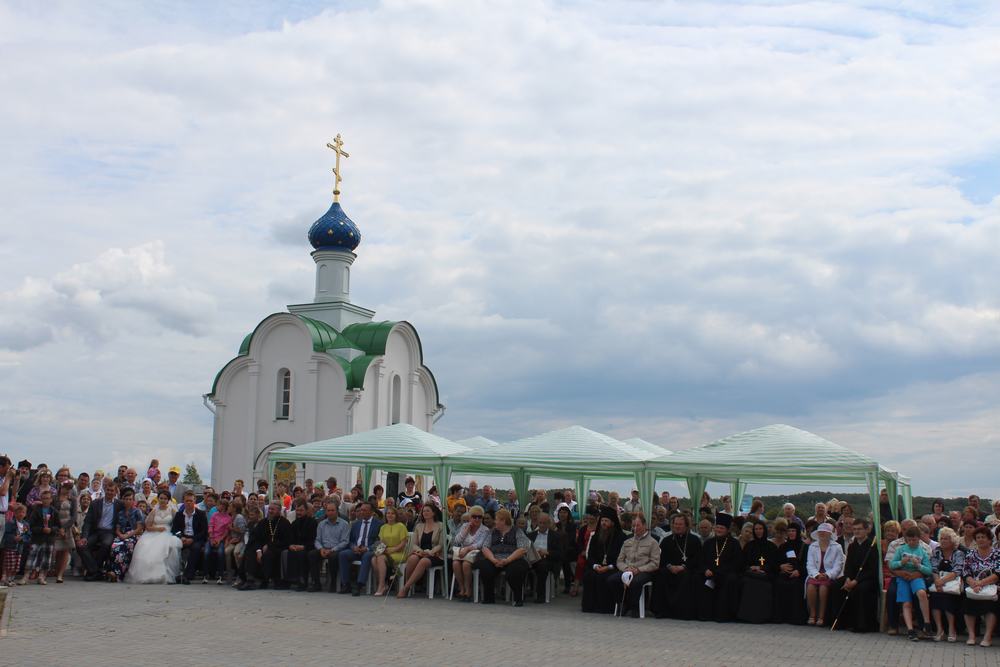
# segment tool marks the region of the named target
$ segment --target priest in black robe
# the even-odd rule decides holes
[[[701,541],[690,532],[690,519],[687,514],[678,513],[671,518],[671,531],[660,541],[660,565],[654,584],[652,605],[656,618],[673,618],[683,620],[691,620],[697,617],[697,602],[702,582],[700,570],[702,546]]]
[[[699,602],[699,619],[704,620],[714,620],[718,622],[726,622],[734,620],[738,611],[740,588],[740,578],[743,568],[743,555],[738,539],[731,536],[730,529],[733,519],[731,515],[720,513],[716,516],[715,534],[704,543],[702,549],[701,572],[705,580],[700,589]]]
[[[744,568],[742,576],[740,603],[738,615],[739,620],[751,623],[765,623],[771,621],[773,602],[773,580],[778,570],[778,553],[775,544],[768,539],[767,525],[762,521],[753,521],[753,538],[746,546],[743,551]]]
[[[777,554],[777,571],[773,581],[773,622],[800,625],[805,624],[807,614],[804,595],[806,544],[801,540],[799,524],[788,523],[783,519],[778,519],[775,523],[775,543]]]
[[[879,597],[878,566],[879,552],[876,541],[870,530],[871,526],[866,519],[856,519],[853,526],[855,539],[848,547],[843,575],[837,582],[833,592],[831,610],[840,611],[836,625],[836,629],[850,629],[855,632],[873,632],[878,630],[878,609]]]
[[[291,524],[281,514],[282,509],[280,501],[273,501],[268,505],[266,518],[258,522],[252,532],[244,559],[247,564],[246,574],[255,576],[260,582],[259,587],[266,588],[271,580],[277,582],[281,581],[281,556],[287,549],[291,541]],[[250,590],[254,588],[248,577],[239,587],[240,590]]]
[[[301,498],[295,501],[295,519],[291,524],[291,534],[286,555],[286,570],[285,577],[286,583],[296,585],[299,592],[307,590],[309,571],[309,555],[315,548],[315,542],[317,530],[317,522],[314,517],[308,515],[306,501]]]
[[[616,571],[616,564],[625,536],[620,527],[617,511],[609,507],[601,507],[597,531],[591,536],[587,550],[587,555],[583,579],[582,612],[612,614],[616,601],[605,582],[609,575]]]

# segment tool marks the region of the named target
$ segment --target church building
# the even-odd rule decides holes
[[[343,143],[339,135],[329,147],[336,152],[334,200],[328,211],[312,224],[307,234],[316,268],[313,302],[289,305],[288,311],[268,315],[242,340],[237,355],[220,369],[204,402],[214,414],[211,485],[219,489],[231,488],[235,479],[243,479],[248,487],[264,475],[267,453],[278,449],[351,434],[404,421],[429,432],[443,411],[434,375],[425,365],[418,333],[409,322],[374,321],[375,312],[350,302],[351,269],[361,237],[358,226],[347,216],[339,201],[340,161]],[[312,478],[319,484],[332,474],[343,488],[353,484],[352,470],[341,466],[305,464],[305,468],[279,471],[290,481]]]

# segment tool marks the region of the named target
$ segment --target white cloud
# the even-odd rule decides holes
[[[576,421],[620,433],[699,441],[770,421],[852,424],[852,436],[875,432],[887,457],[903,456],[911,437],[899,417],[934,401],[907,392],[917,385],[965,395],[983,388],[963,380],[998,372],[1000,197],[979,205],[964,198],[951,168],[997,154],[1000,14],[992,4],[929,2],[905,12],[890,2],[523,4],[515,11],[494,3],[386,2],[356,10],[263,4],[181,8],[169,14],[131,3],[84,11],[71,4],[0,10],[0,34],[11,55],[1,81],[0,131],[9,158],[0,164],[5,210],[0,272],[0,401],[14,416],[17,443],[61,454],[68,434],[84,433],[85,451],[114,436],[145,442],[143,451],[208,452],[211,433],[198,398],[248,330],[269,313],[311,298],[312,265],[304,239],[308,224],[328,206],[331,161],[322,144],[339,130],[347,141],[343,205],[364,234],[353,276],[354,301],[415,324],[449,406],[442,433],[512,437]],[[997,425],[958,399],[945,421],[960,445],[991,442]],[[930,493],[961,474],[957,461],[910,471]],[[40,407],[94,418],[72,430],[46,422]],[[893,410],[872,410],[891,396]],[[104,404],[93,396],[114,387]]]

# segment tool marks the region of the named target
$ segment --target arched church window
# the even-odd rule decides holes
[[[400,423],[401,407],[401,379],[399,375],[394,375],[392,379],[391,396],[391,424],[396,424]]]
[[[290,416],[291,394],[292,386],[290,369],[282,369],[278,371],[277,394],[277,400],[276,419],[287,420]]]

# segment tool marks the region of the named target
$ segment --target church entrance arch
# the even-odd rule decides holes
[[[274,479],[268,480],[272,491],[278,482],[284,482],[290,491],[296,485],[298,469],[297,464],[284,462],[275,463]],[[267,455],[271,452],[291,447],[293,443],[283,442],[275,442],[266,446],[256,455],[254,463],[254,484],[252,488],[256,488],[256,480],[264,478],[266,474]]]

